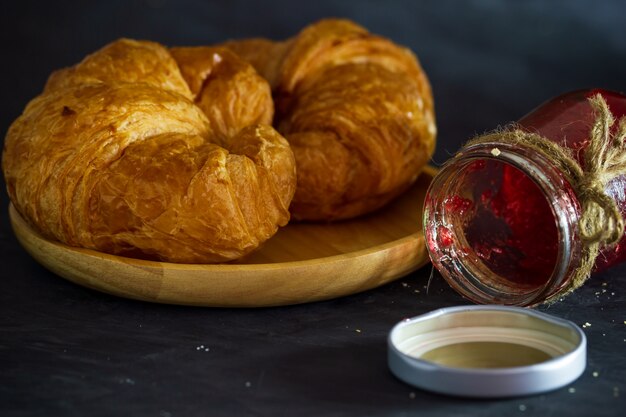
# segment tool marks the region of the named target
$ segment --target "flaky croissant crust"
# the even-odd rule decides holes
[[[272,85],[277,112],[273,126],[290,141],[296,160],[298,181],[296,193],[290,209],[294,218],[310,220],[332,220],[354,217],[377,209],[407,188],[416,178],[434,151],[436,130],[431,89],[425,74],[416,58],[409,50],[381,37],[369,33],[363,28],[347,20],[327,19],[308,26],[293,38],[282,42],[274,42],[264,39],[252,39],[228,42],[223,45],[251,63]]]
[[[288,142],[270,126],[274,110],[269,86],[252,67],[227,50],[216,48],[182,48],[171,52],[157,43],[121,39],[89,56],[76,66],[53,73],[41,95],[32,100],[7,133],[2,163],[10,199],[22,216],[45,236],[72,245],[122,255],[186,263],[220,262],[237,258],[256,248],[289,220],[288,208],[295,189],[295,163]]]

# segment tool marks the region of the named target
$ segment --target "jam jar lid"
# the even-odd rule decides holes
[[[412,386],[437,393],[467,397],[487,398],[510,397],[537,394],[560,388],[577,379],[584,371],[586,364],[586,338],[581,329],[572,322],[526,308],[503,306],[482,305],[444,308],[419,316],[401,321],[390,331],[388,339],[388,365],[394,375]]]

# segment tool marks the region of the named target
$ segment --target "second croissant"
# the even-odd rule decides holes
[[[350,20],[326,19],[306,27],[294,37],[282,42],[274,42],[264,39],[252,39],[228,42],[224,45],[252,64],[268,81],[272,87],[276,110],[274,126],[289,142],[295,155],[297,168],[297,190],[290,208],[293,218],[324,221],[351,218],[376,210],[404,191],[414,182],[434,151],[436,130],[431,89],[426,76],[414,54],[386,39],[372,34]]]

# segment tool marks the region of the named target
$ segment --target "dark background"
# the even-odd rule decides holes
[[[626,407],[626,286],[623,266],[597,276],[574,295],[542,311],[592,326],[584,328],[589,342],[588,369],[580,379],[566,388],[541,396],[493,401],[473,401],[428,394],[397,381],[387,370],[385,338],[390,328],[400,319],[441,307],[466,303],[435,275],[428,293],[425,288],[431,267],[426,267],[395,283],[361,294],[330,301],[289,307],[242,310],[198,308],[148,304],[113,297],[70,284],[43,269],[20,248],[10,229],[5,209],[0,212],[0,416],[60,415],[95,416],[127,415],[138,416],[374,415],[378,416],[551,415],[619,416]],[[40,92],[50,71],[73,63],[110,41],[122,36],[155,40],[170,45],[210,44],[232,38],[259,36],[281,39],[292,35],[308,23],[329,16],[347,17],[415,51],[432,81],[440,133],[434,163],[443,163],[467,138],[518,118],[547,98],[569,90],[595,86],[626,92],[626,3],[618,1],[308,1],[243,2],[237,1],[110,0],[105,2],[17,1],[1,2],[0,131],[4,132],[30,99]],[[5,208],[9,202],[3,192],[0,203]]]

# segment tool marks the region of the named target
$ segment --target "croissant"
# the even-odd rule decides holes
[[[187,48],[170,51],[157,43],[121,39],[94,53],[75,66],[52,73],[42,94],[31,101],[7,133],[2,161],[9,196],[20,214],[44,236],[72,245],[120,255],[185,263],[206,263],[232,260],[252,251],[289,221],[288,207],[295,191],[295,161],[287,141],[270,126],[274,109],[269,85],[250,65],[228,50],[217,48]]]
[[[222,45],[249,62],[266,78],[272,87],[276,109],[274,126],[289,142],[295,155],[297,170],[297,188],[290,210],[294,218],[308,220],[333,220],[354,217],[380,208],[411,185],[433,153],[436,133],[431,87],[415,56],[408,50],[381,37],[370,34],[363,28],[347,20],[327,19],[308,26],[296,36],[284,42],[274,42],[264,39],[252,39],[227,42]]]

